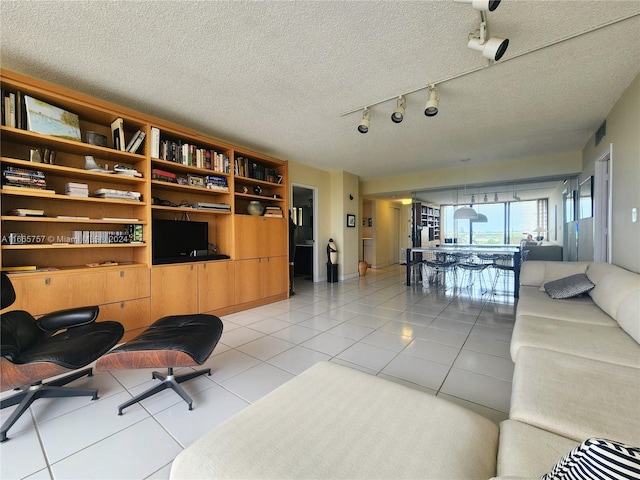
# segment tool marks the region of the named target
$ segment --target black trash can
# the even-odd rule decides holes
[[[335,264],[327,263],[327,282],[330,283],[334,283],[338,282],[338,264]]]

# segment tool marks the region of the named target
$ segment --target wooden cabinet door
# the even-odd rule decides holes
[[[218,310],[233,306],[234,302],[234,265],[232,261],[223,261],[205,262],[198,265],[198,298],[199,312],[202,313]]]
[[[30,274],[14,275],[10,277],[16,293],[16,301],[8,310],[24,310],[35,316],[44,314],[63,309],[85,306],[96,305],[103,303],[106,286],[104,271],[94,271],[85,273],[73,272],[68,273]]]
[[[147,267],[140,267],[136,268],[127,268],[111,270],[106,272],[106,282],[107,288],[105,292],[105,297],[104,302],[108,303],[147,297],[150,295],[150,269]]]
[[[263,258],[262,261],[264,271],[263,288],[264,297],[268,297],[281,294],[288,292],[289,279],[288,274],[288,256],[276,256],[274,257]]]
[[[193,314],[198,312],[197,291],[197,270],[195,264],[181,264],[177,265],[154,266],[151,271],[151,296],[152,300],[151,311],[151,322],[165,316],[183,314]]]
[[[275,256],[288,255],[288,232],[286,223],[284,218],[272,218],[262,217],[257,235],[260,239],[259,248],[259,257],[271,257]]]
[[[263,234],[260,227],[262,218],[260,217],[245,215],[234,215],[234,246],[235,250],[234,255],[234,259],[247,259],[260,257],[260,244],[265,241]]]
[[[100,306],[100,313],[97,321],[113,320],[122,324],[125,329],[125,336],[122,341],[127,341],[145,328],[149,326],[150,322],[151,299],[148,297],[134,300],[112,303]]]
[[[257,300],[263,298],[263,268],[262,263],[265,259],[250,259],[246,260],[239,260],[235,261],[235,280],[234,278],[235,303],[240,304]]]

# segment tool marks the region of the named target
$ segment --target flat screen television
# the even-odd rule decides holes
[[[153,264],[174,263],[192,261],[196,261],[208,257],[208,222],[168,220],[162,219],[153,219],[152,226],[152,248]]]

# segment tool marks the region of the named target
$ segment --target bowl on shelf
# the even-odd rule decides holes
[[[250,215],[257,216],[261,216],[264,212],[265,208],[260,201],[254,200],[254,201],[250,201],[250,202],[247,207],[247,211]]]

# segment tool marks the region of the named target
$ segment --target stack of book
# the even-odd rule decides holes
[[[12,166],[6,166],[3,172],[3,185],[9,187],[38,189],[42,190],[46,190],[45,172],[38,171]]]
[[[101,188],[94,192],[94,196],[100,198],[116,199],[129,200],[134,200],[139,201],[141,197],[141,193],[133,191],[127,191],[112,189]]]
[[[138,177],[142,177],[142,174],[135,169],[135,168],[124,165],[115,165],[114,167],[114,171],[116,174],[128,176]]]
[[[229,188],[227,182],[227,178],[223,177],[211,175],[207,175],[205,178],[205,184],[207,189],[223,191],[229,192]]]
[[[65,183],[65,195],[77,197],[89,197],[88,185],[86,184],[71,182]]]
[[[162,170],[158,169],[152,169],[151,175],[153,180],[159,180],[174,183],[177,181],[177,177],[175,173]]]
[[[267,217],[283,218],[283,213],[281,207],[277,206],[267,206],[265,209],[264,216]]]

